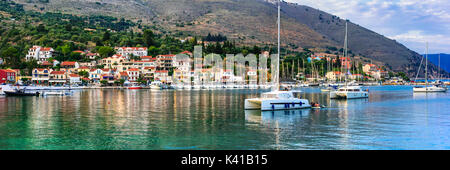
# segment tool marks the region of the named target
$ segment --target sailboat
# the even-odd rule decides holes
[[[368,90],[363,89],[361,86],[357,86],[352,83],[348,84],[345,77],[345,79],[346,85],[340,88],[336,91],[334,91],[330,92],[330,98],[335,98],[350,99],[363,98],[367,98],[369,97],[369,93]],[[348,62],[348,30],[347,21],[346,24],[345,38],[344,51],[344,61]],[[350,75],[350,72],[348,64],[347,67],[347,75]]]
[[[260,98],[253,98],[245,100],[245,106],[244,106],[246,110],[259,109],[263,111],[284,110],[291,109],[295,109],[310,108],[311,106],[307,99],[302,99],[295,97],[300,91],[280,91],[279,74],[276,74],[275,79],[275,85],[271,92],[263,93]],[[280,13],[281,9],[280,4],[280,0],[278,0],[278,54],[277,56],[278,60],[276,69],[279,69],[280,47]]]
[[[447,90],[447,88],[443,87],[438,84],[431,86],[429,86],[428,77],[428,42],[427,42],[426,46],[425,64],[425,81],[426,85],[424,86],[417,86],[413,88],[413,92],[423,92],[427,93],[432,92],[446,92]]]

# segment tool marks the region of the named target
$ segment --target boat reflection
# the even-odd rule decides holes
[[[246,121],[254,123],[267,124],[276,123],[284,125],[288,125],[293,123],[299,121],[300,119],[307,118],[310,113],[312,109],[299,109],[295,110],[285,110],[271,111],[249,110],[245,110],[245,117]]]

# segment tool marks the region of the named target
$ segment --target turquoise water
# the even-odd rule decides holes
[[[450,93],[420,94],[412,94],[412,87],[392,86],[370,88],[370,99],[342,100],[327,100],[327,93],[321,93],[319,89],[308,88],[302,89],[306,98],[330,107],[326,109],[316,110],[306,109],[302,110],[270,112],[250,111],[243,111],[244,98],[255,97],[262,91],[256,90],[187,91],[115,90],[92,90],[76,91],[73,96],[59,97],[0,97],[0,149],[124,149],[142,150],[191,149],[236,149],[240,150],[255,149],[381,149],[450,149]]]

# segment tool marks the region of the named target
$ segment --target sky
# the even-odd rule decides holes
[[[286,1],[309,6],[343,18],[349,19],[352,22],[360,25],[401,43],[410,49],[424,55],[426,49],[426,42],[429,42],[429,53],[445,53],[450,54],[450,0],[284,0]]]

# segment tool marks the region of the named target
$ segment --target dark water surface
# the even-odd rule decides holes
[[[412,87],[392,86],[370,87],[370,99],[342,100],[327,100],[327,93],[321,93],[319,89],[306,88],[302,89],[306,98],[330,107],[325,109],[317,110],[306,109],[302,110],[269,112],[244,111],[243,107],[244,99],[259,96],[260,90],[181,91],[121,90],[90,90],[76,91],[73,96],[57,97],[8,97],[0,96],[0,149],[162,149],[295,149],[450,149],[450,93],[420,94],[413,94]]]

